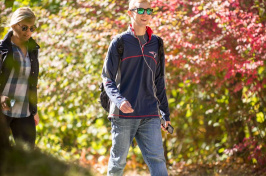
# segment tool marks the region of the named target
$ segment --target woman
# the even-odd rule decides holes
[[[9,128],[10,126],[15,141],[22,140],[28,143],[33,147],[35,146],[36,132],[36,126],[39,122],[39,117],[37,111],[37,86],[39,69],[38,56],[38,52],[39,46],[31,37],[36,28],[34,24],[36,19],[35,15],[29,7],[23,7],[18,9],[13,13],[10,24],[11,29],[0,43],[0,87],[1,103],[0,118],[4,118]]]

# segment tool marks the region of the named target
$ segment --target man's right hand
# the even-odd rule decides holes
[[[131,104],[127,101],[123,101],[125,102],[121,102],[123,103],[121,104],[119,109],[124,113],[133,113],[134,111],[132,108]]]
[[[7,103],[8,100],[9,102],[9,98],[6,96],[1,96],[1,106],[2,110],[10,110],[10,108]]]

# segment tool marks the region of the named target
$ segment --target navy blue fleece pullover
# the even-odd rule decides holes
[[[158,56],[159,42],[157,37],[152,34],[152,30],[147,25],[146,30],[149,38],[146,44],[141,45],[139,40],[136,36],[133,29],[129,26],[128,30],[121,34],[124,45],[123,57],[119,63],[119,55],[117,51],[117,38],[113,39],[109,47],[105,60],[102,73],[102,77],[105,90],[111,101],[109,114],[109,118],[117,117],[126,119],[127,118],[133,119],[154,118],[159,118],[159,110],[164,120],[170,121],[169,115],[170,117],[165,87],[165,81],[164,76],[161,76],[160,72],[165,72],[161,68]],[[121,103],[126,100],[129,101],[134,111],[133,113],[124,113],[119,110]],[[163,53],[163,66],[165,59]]]

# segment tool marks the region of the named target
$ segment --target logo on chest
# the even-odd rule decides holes
[[[157,53],[153,51],[148,52],[153,55],[154,59],[155,58],[157,57]]]

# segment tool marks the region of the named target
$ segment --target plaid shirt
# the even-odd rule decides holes
[[[12,43],[13,55],[14,60],[16,60],[20,65],[20,69],[17,74],[15,70],[16,69],[12,69],[11,73],[6,84],[2,94],[3,95],[15,100],[14,106],[12,107],[10,111],[2,110],[3,113],[8,116],[13,117],[18,117],[16,118],[22,117],[26,117],[30,116],[29,106],[28,89],[28,80],[30,73],[31,69],[31,65],[28,53],[27,53],[26,57],[25,57],[20,49],[16,45]]]

